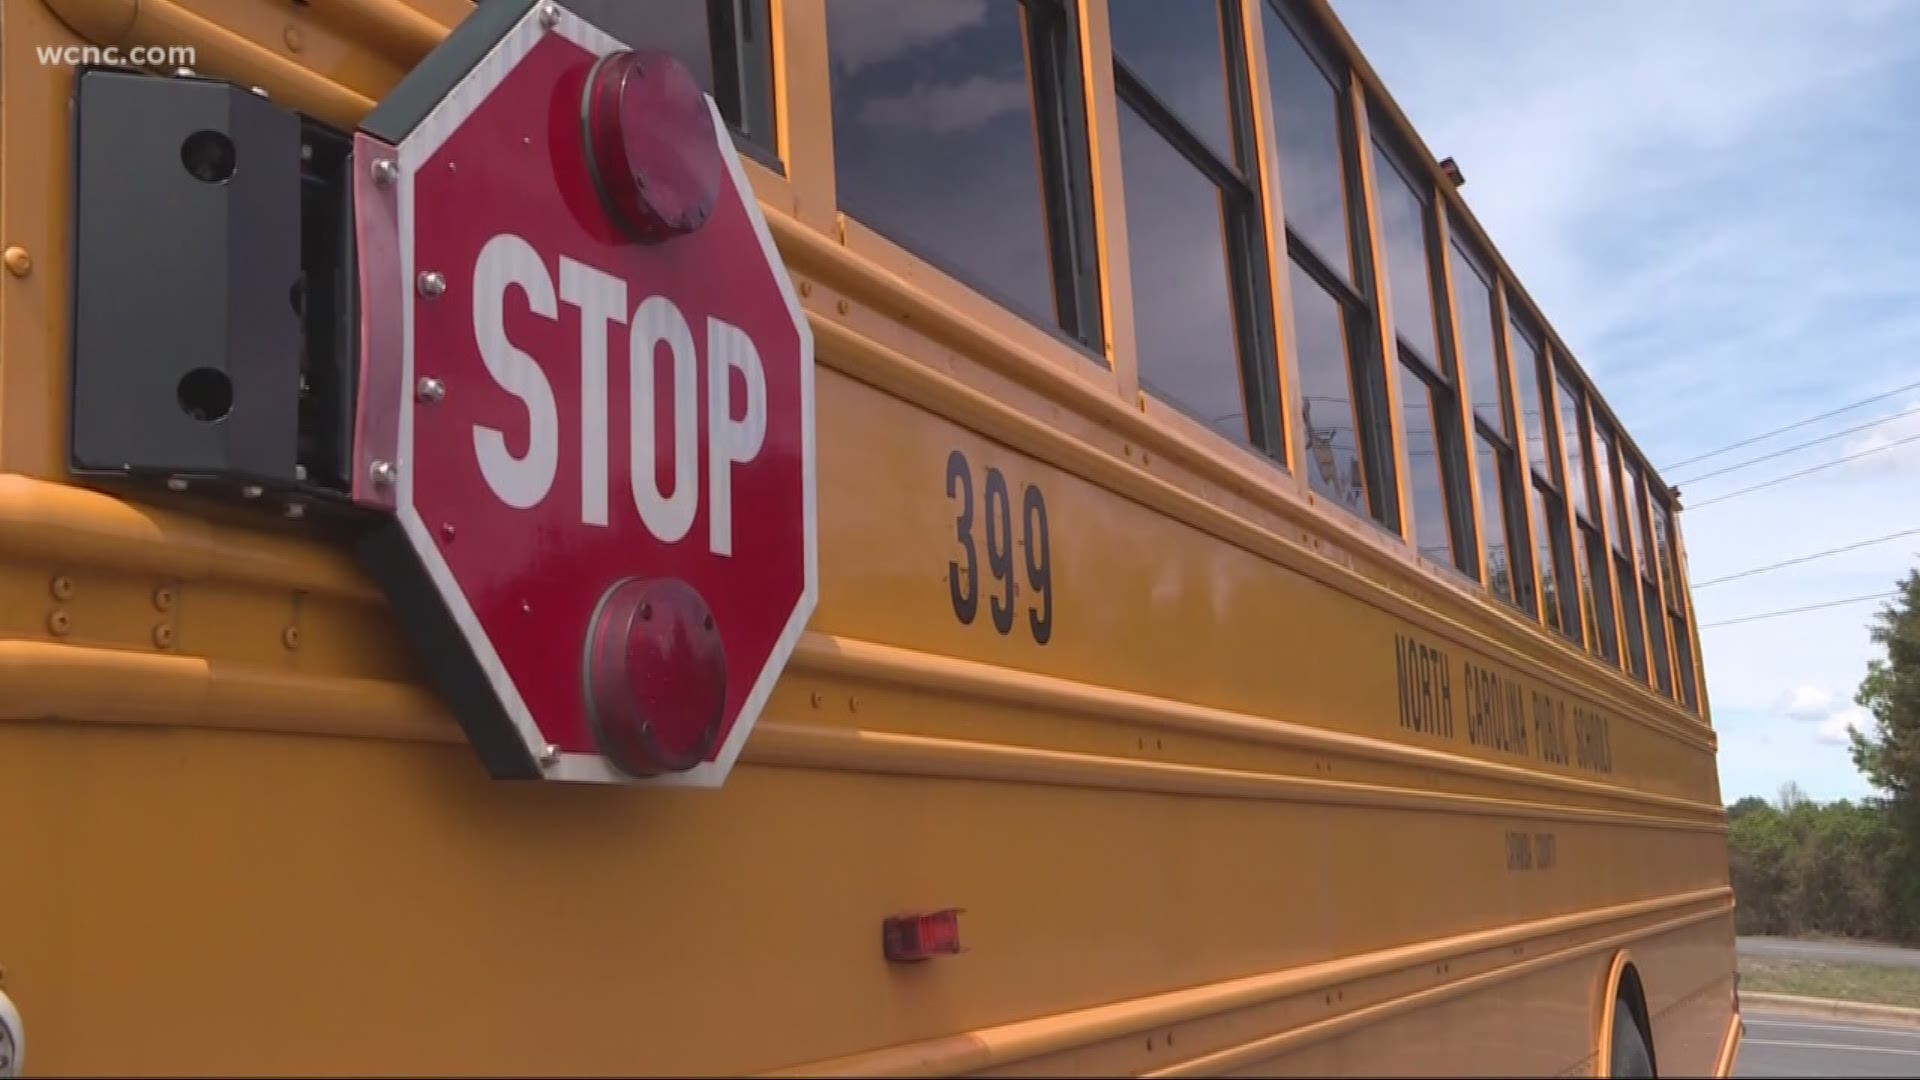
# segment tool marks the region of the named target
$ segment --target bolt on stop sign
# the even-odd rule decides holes
[[[354,501],[383,515],[361,549],[486,766],[497,777],[719,785],[726,777],[815,605],[817,590],[812,336],[716,107],[670,55],[628,48],[558,5],[520,1],[482,5],[369,116],[354,140],[355,235],[360,311]]]

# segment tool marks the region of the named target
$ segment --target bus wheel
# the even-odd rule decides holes
[[[1623,998],[1617,1001],[1613,1016],[1613,1025],[1610,1076],[1622,1078],[1653,1078],[1655,1074],[1646,1040],[1627,1001]]]

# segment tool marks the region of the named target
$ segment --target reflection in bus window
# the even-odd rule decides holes
[[[1374,157],[1382,246],[1385,252],[1395,332],[1429,364],[1437,363],[1436,332],[1430,271],[1427,253],[1424,203],[1390,157],[1376,143]]]
[[[849,214],[1007,306],[1091,344],[1097,342],[1089,224],[1083,220],[1085,142],[1077,93],[1078,75],[1049,58],[1078,57],[1065,10],[1050,3],[950,7],[941,0],[829,0],[828,19],[836,182],[841,205]]]
[[[1502,600],[1517,604],[1531,589],[1521,589],[1518,583],[1518,566],[1525,566],[1515,557],[1519,550],[1512,542],[1506,510],[1510,503],[1509,485],[1501,467],[1499,449],[1482,433],[1475,440],[1477,465],[1481,490],[1481,536],[1486,555],[1488,586]]]
[[[1450,248],[1460,337],[1459,350],[1466,360],[1467,391],[1470,395],[1474,415],[1504,437],[1507,433],[1503,381],[1500,377],[1496,350],[1492,287],[1456,241]]]
[[[1145,84],[1146,88],[1223,158],[1233,160],[1235,148],[1221,9],[1218,0],[1109,0],[1110,33],[1114,55]],[[1006,0],[990,0],[988,7],[1004,5]]]
[[[1540,379],[1541,356],[1537,341],[1515,316],[1509,319],[1510,332],[1509,337],[1515,384],[1526,442],[1526,457],[1532,468],[1550,482],[1558,482],[1558,471],[1547,451],[1546,432],[1548,403]]]
[[[1323,265],[1344,281],[1352,283],[1352,261],[1343,160],[1339,95],[1332,81],[1270,5],[1263,5],[1264,35],[1276,129],[1278,166],[1287,226],[1304,240]]]
[[[1253,442],[1242,386],[1219,190],[1131,109],[1121,109],[1120,122],[1137,348],[1141,383],[1222,434],[1245,445]]]
[[[1584,453],[1585,436],[1580,423],[1580,396],[1563,378],[1559,383],[1560,434],[1567,464],[1566,486],[1576,514],[1591,518],[1592,514]]]
[[[577,0],[562,0],[563,4],[600,29],[635,48],[656,48],[671,53],[686,66],[702,89],[713,95],[724,119],[751,142],[770,153],[776,153],[773,116],[771,32],[768,0]]]
[[[1413,517],[1410,539],[1420,554],[1439,563],[1453,565],[1455,560],[1438,433],[1434,394],[1425,380],[1404,364],[1399,369],[1407,465],[1412,502]]]
[[[1358,514],[1367,513],[1366,481],[1348,352],[1349,343],[1339,302],[1296,263],[1291,263],[1291,282],[1301,407],[1300,437],[1304,466],[1314,490]]]
[[[1571,551],[1564,515],[1564,508],[1556,496],[1542,486],[1536,486],[1532,502],[1537,563],[1541,581],[1541,612],[1547,625],[1577,643],[1582,640],[1574,584]]]

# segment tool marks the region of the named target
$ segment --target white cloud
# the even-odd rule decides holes
[[[898,0],[833,0],[829,7],[833,59],[849,75],[866,67],[900,58],[918,48],[985,21],[988,13],[987,0],[949,0],[903,3]]]
[[[1845,467],[1865,472],[1908,472],[1920,470],[1920,413],[1901,415],[1904,410],[1896,410],[1888,415],[1884,423],[1864,431],[1845,443],[1841,456],[1859,454],[1871,455],[1850,463]]]
[[[1857,707],[1849,707],[1834,712],[1819,723],[1815,738],[1824,745],[1846,746],[1850,744],[1850,733],[1857,727],[1865,731],[1871,725],[1871,714]]]
[[[958,134],[985,126],[1004,114],[1026,111],[1029,101],[1029,90],[1024,78],[1017,76],[1001,78],[977,75],[958,82],[942,84],[921,83],[904,95],[869,100],[859,112],[861,121],[880,127],[939,135]]]
[[[1801,720],[1819,720],[1834,712],[1835,698],[1832,692],[1822,687],[1802,683],[1793,689],[1781,706],[1780,711],[1790,718]]]

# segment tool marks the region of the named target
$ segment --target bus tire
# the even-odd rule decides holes
[[[1625,999],[1616,1000],[1613,1016],[1611,1050],[1610,1076],[1622,1078],[1654,1078],[1655,1074],[1646,1038],[1634,1016],[1633,1010]]]

